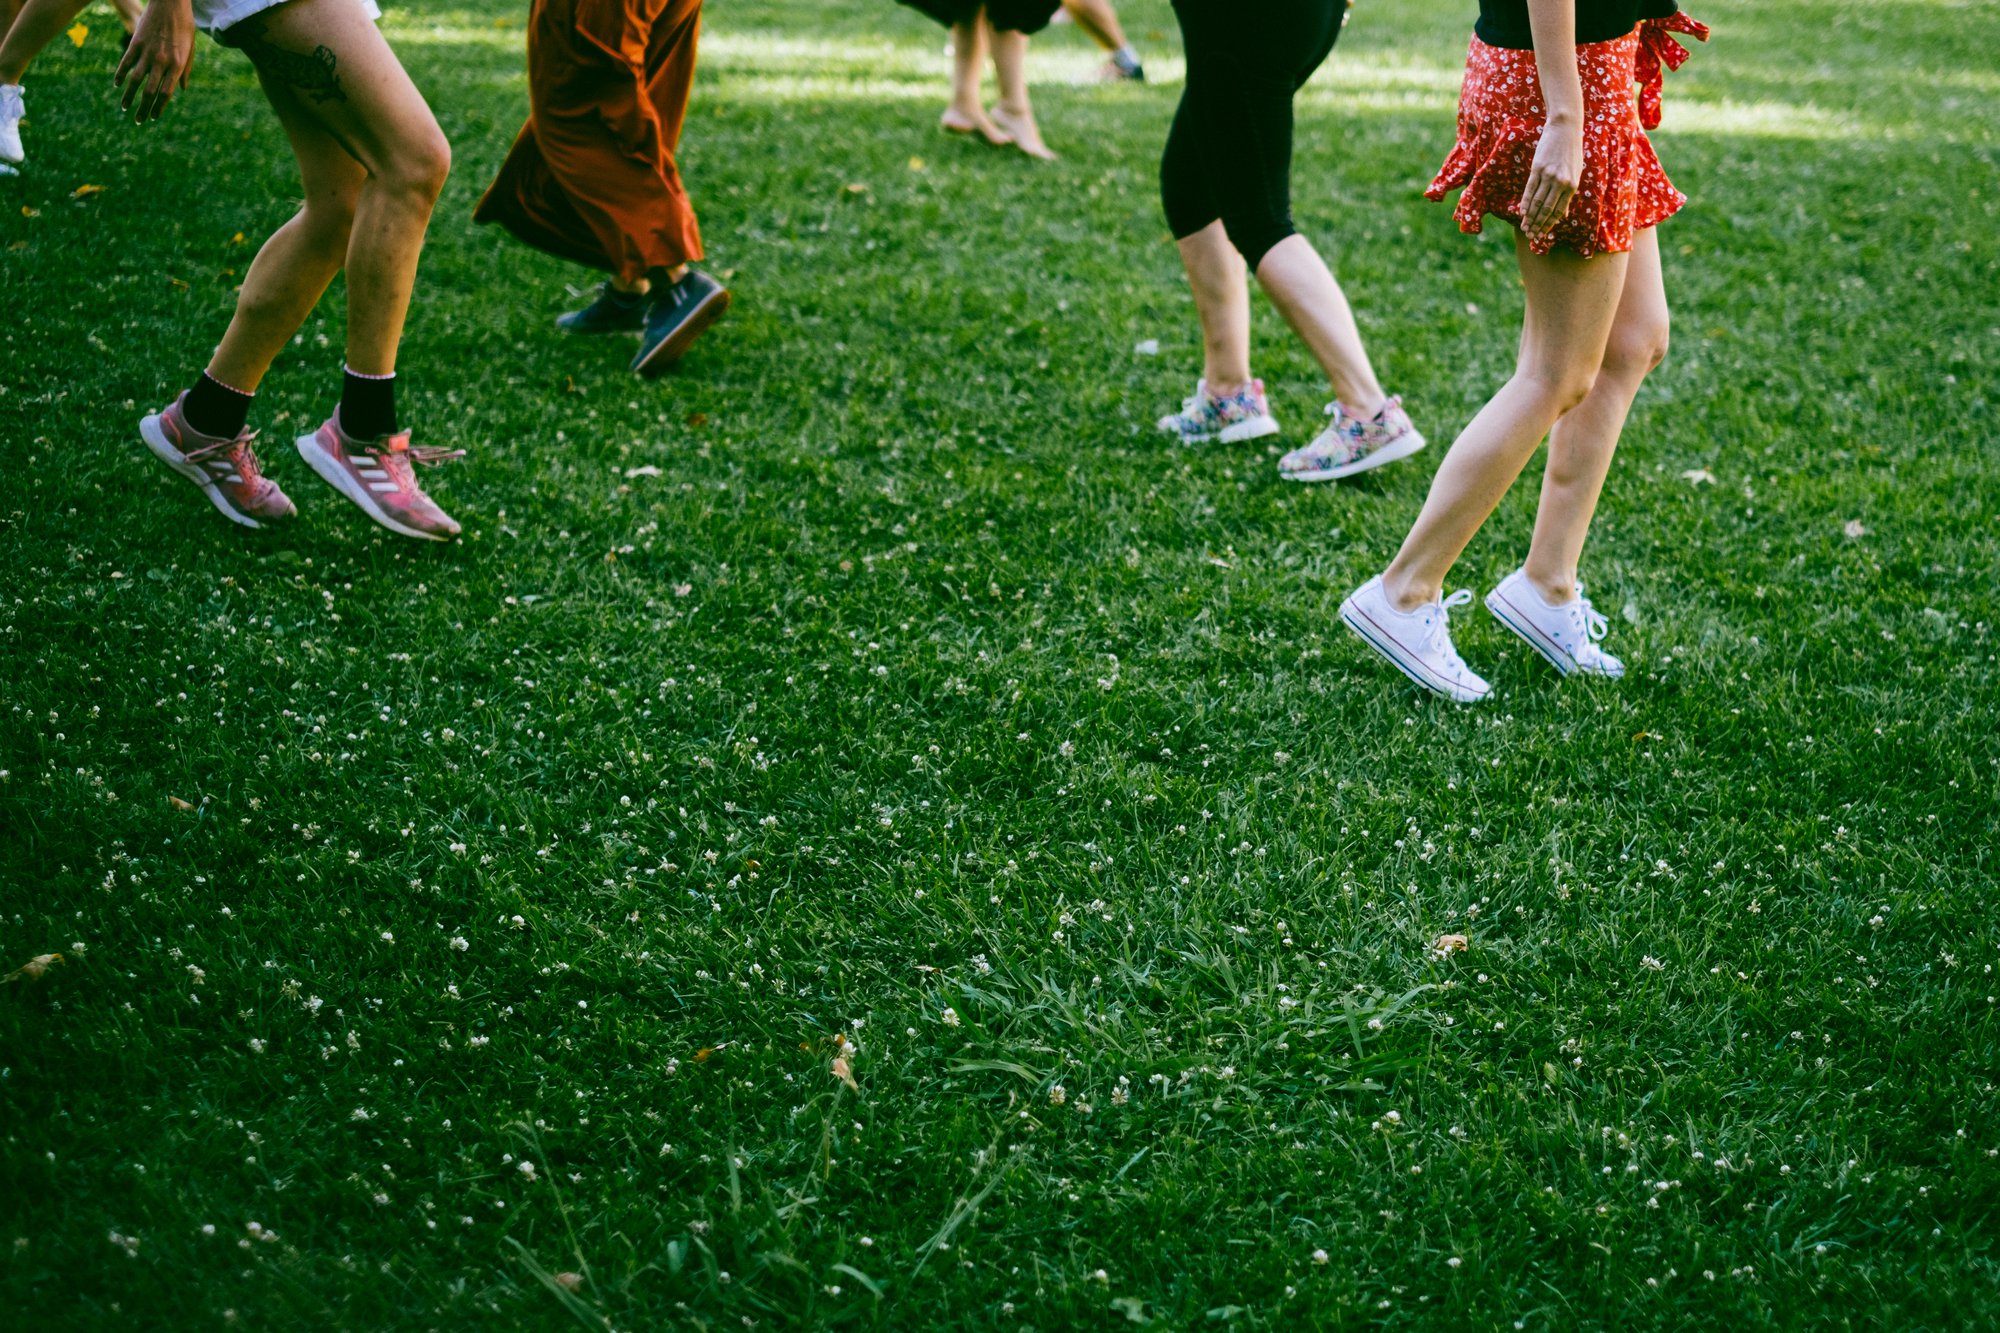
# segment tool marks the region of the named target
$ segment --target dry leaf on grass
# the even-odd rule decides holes
[[[832,1058],[830,1072],[849,1088],[855,1091],[859,1091],[858,1085],[853,1076],[850,1063],[844,1054]]]
[[[63,956],[60,952],[34,956],[20,967],[0,979],[0,984],[14,983],[29,984],[40,980],[49,969],[63,961]]]
[[[1442,957],[1452,953],[1465,951],[1470,945],[1467,935],[1452,933],[1440,935],[1433,944],[1432,951],[1436,956]]]
[[[1844,535],[1849,539],[1858,539],[1868,534],[1869,530],[1860,519],[1853,519],[1847,521],[1843,527]]]
[[[572,1292],[578,1291],[582,1287],[583,1279],[580,1274],[573,1272],[562,1272],[554,1275],[554,1281],[566,1290]]]
[[[178,797],[169,795],[168,799],[169,803],[174,809],[182,811],[191,811],[196,808],[193,803]]]
[[[86,24],[79,22],[66,31],[65,35],[70,39],[75,47],[79,48],[83,46],[89,35],[89,29]]]

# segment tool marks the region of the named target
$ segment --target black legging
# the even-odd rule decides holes
[[[1340,33],[1346,0],[1172,0],[1182,31],[1186,65],[1185,85],[1161,161],[1161,190],[1166,217],[1177,241],[1221,219],[1229,239],[1253,271],[1271,248],[1295,232],[1288,203],[1294,95],[1330,53]]]

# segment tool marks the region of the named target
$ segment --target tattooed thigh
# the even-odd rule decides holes
[[[264,14],[254,14],[217,35],[218,42],[242,50],[261,72],[316,103],[348,100],[337,70],[337,56],[328,46],[318,45],[308,54],[285,49],[275,44],[267,35],[268,20]]]

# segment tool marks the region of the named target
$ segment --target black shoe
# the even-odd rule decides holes
[[[646,322],[646,296],[638,293],[621,293],[607,282],[601,285],[599,295],[586,308],[559,316],[556,322],[559,328],[567,332],[587,335],[642,331]]]
[[[645,322],[641,347],[631,366],[640,376],[650,378],[666,372],[687,350],[694,340],[727,311],[731,295],[715,278],[692,268],[675,284],[655,290]]]

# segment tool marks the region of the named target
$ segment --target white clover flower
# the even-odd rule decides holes
[[[464,952],[469,950],[469,942],[464,936],[453,936],[449,942],[449,947],[455,951]]]
[[[391,931],[383,930],[380,935],[383,942],[391,944],[395,943],[395,937]]]
[[[264,1039],[258,1038],[253,1038],[249,1040],[248,1044],[253,1053],[262,1055],[266,1051],[267,1045]]]
[[[1317,1265],[1325,1265],[1330,1262],[1330,1255],[1324,1248],[1318,1248],[1313,1251],[1311,1257],[1312,1261]]]
[[[537,1178],[535,1164],[528,1160],[522,1160],[517,1167],[517,1171],[531,1181]]]
[[[960,1018],[955,1009],[948,1006],[942,1010],[941,1020],[947,1027],[960,1027]]]
[[[1065,1086],[1057,1084],[1051,1087],[1048,1094],[1048,1099],[1051,1105],[1060,1106],[1066,1103],[1068,1096]]]
[[[364,1122],[370,1119],[370,1114],[365,1108],[357,1107],[351,1112],[350,1119],[357,1122]]]

